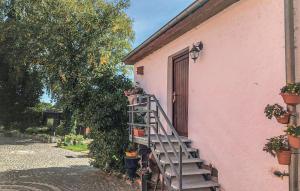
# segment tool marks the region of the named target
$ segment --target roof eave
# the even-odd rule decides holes
[[[183,34],[202,23],[223,10],[234,3],[238,2],[240,0],[197,0],[188,7],[165,25],[146,40],[127,55],[123,60],[124,63],[128,65],[132,65],[150,54],[164,45],[172,41]],[[173,28],[173,33],[168,35],[165,34]],[[164,36],[164,38],[161,37]]]

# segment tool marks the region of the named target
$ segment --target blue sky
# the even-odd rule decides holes
[[[132,18],[134,22],[133,29],[135,32],[136,38],[133,47],[136,47],[167,23],[170,20],[177,15],[195,0],[131,0],[131,6],[127,11],[128,15]]]
[[[128,15],[134,20],[133,29],[135,32],[135,40],[133,44],[133,48],[137,47],[140,44],[158,30],[163,26],[170,20],[177,15],[195,0],[131,0],[131,4],[130,8],[126,11]],[[50,102],[50,97],[46,94],[44,94],[41,99],[42,101],[46,102]]]

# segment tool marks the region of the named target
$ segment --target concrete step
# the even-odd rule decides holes
[[[209,175],[211,172],[209,170],[196,168],[193,168],[189,169],[183,169],[182,171],[182,175],[184,176],[199,175]],[[165,171],[165,172],[167,176],[172,177],[176,176],[175,172],[173,172],[170,168]]]
[[[197,190],[201,191],[206,188],[212,188],[219,187],[219,184],[213,181],[200,181],[202,182],[192,183],[183,183],[182,188],[184,190],[191,190],[195,191]],[[171,184],[171,187],[175,190],[179,190],[179,186],[178,182],[175,182]]]
[[[169,134],[170,141],[173,143],[177,143],[179,141],[174,137],[176,136],[170,135]],[[182,142],[185,143],[191,143],[191,140],[186,137],[180,137]],[[153,143],[159,143],[159,141],[157,137],[155,136],[151,137],[152,144]],[[168,141],[166,137],[161,135],[160,137],[161,137],[162,142],[167,143],[168,143]]]
[[[164,153],[163,149],[161,147],[157,147],[155,150],[157,153],[158,154]],[[191,148],[187,148],[187,151],[190,152],[197,152],[197,149]],[[173,149],[169,147],[166,147],[167,153],[173,153]],[[179,147],[176,148],[175,146],[175,149],[178,153],[179,151]],[[182,152],[184,152],[183,150]]]

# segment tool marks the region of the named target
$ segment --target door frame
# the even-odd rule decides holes
[[[173,101],[172,103],[173,95],[173,60],[177,57],[185,53],[185,52],[189,52],[189,47],[187,47],[173,54],[168,57],[168,61],[167,78],[167,114],[173,125]],[[190,57],[189,59],[189,64],[190,62]],[[189,103],[188,106],[189,108]],[[170,134],[170,129],[169,132]]]

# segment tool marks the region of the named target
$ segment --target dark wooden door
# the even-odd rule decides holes
[[[173,123],[175,128],[180,136],[188,136],[188,100],[189,68],[189,52],[185,52],[173,58]]]

